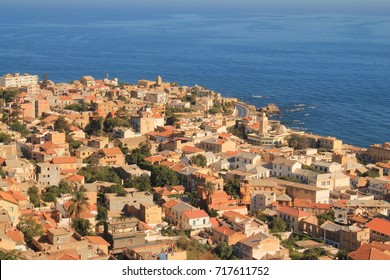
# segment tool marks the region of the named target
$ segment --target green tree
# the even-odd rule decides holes
[[[61,116],[57,117],[59,118],[54,122],[54,129],[55,131],[69,133],[70,131],[70,126],[68,122],[66,121],[65,117],[61,115]]]
[[[70,104],[65,106],[64,109],[69,110],[80,112],[88,111],[89,109],[88,105],[84,104],[86,103],[79,104],[81,103],[73,103],[75,104]]]
[[[68,182],[61,180],[59,184],[59,193],[62,194],[66,194],[71,193],[72,189],[71,185]]]
[[[151,175],[151,182],[152,186],[178,185],[178,178],[176,172],[164,166],[152,166]]]
[[[237,199],[239,198],[240,190],[240,180],[238,179],[229,179],[226,184],[225,183],[224,190],[225,190],[227,194],[231,195],[235,198]]]
[[[337,260],[348,260],[348,252],[344,250],[338,250],[338,251],[335,257],[336,257]]]
[[[0,250],[0,260],[19,260],[23,259],[23,258],[20,251],[14,250],[6,252]]]
[[[107,133],[112,133],[114,128],[117,127],[130,127],[130,125],[129,121],[121,118],[106,118],[103,123],[103,130]]]
[[[297,150],[300,150],[308,148],[310,145],[308,144],[310,144],[308,139],[298,135],[292,135],[287,139],[288,143],[288,146],[293,148]]]
[[[30,132],[25,124],[21,124],[20,122],[15,122],[13,123],[9,125],[11,126],[9,126],[11,130],[16,131],[20,133],[22,137],[24,137],[30,133]]]
[[[148,176],[140,176],[132,178],[126,180],[124,184],[126,188],[127,187],[131,187],[136,189],[140,191],[152,191],[152,187],[150,183],[150,177]]]
[[[41,236],[45,233],[44,232],[42,225],[37,223],[32,217],[22,216],[19,223],[17,227],[24,235],[24,239],[27,244],[29,244],[32,242],[32,238],[34,237]]]
[[[1,165],[0,167],[0,177],[2,178],[6,178],[7,174],[6,173],[3,169]]]
[[[325,221],[329,221],[334,222],[335,220],[335,214],[333,210],[331,210],[324,214],[320,214],[318,216],[317,214],[318,220],[319,225],[322,225]]]
[[[204,185],[206,186],[203,186],[204,193],[205,193],[207,197],[214,193],[215,191],[215,186],[210,182],[208,182]]]
[[[7,88],[9,89],[0,90],[0,97],[7,103],[14,102],[17,97],[20,93],[19,89],[17,88]]]
[[[210,209],[208,212],[209,217],[217,217],[219,215],[217,211],[214,209]]]
[[[275,218],[270,225],[271,232],[274,233],[285,232],[286,230],[286,226],[285,222],[281,219],[279,218]]]
[[[39,207],[40,205],[40,197],[38,188],[35,186],[33,186],[28,189],[27,194],[29,195],[30,201],[33,205],[35,207]]]
[[[6,145],[7,145],[13,142],[12,137],[8,134],[4,132],[0,132],[0,143],[2,143]]]
[[[195,155],[190,158],[190,160],[191,164],[195,164],[195,165],[203,168],[204,167],[207,165],[207,160],[205,156],[201,154],[197,154],[199,155]]]
[[[68,211],[68,216],[72,218],[79,219],[80,219],[81,214],[87,209],[89,208],[89,204],[88,199],[85,195],[83,191],[76,191],[73,195],[72,204],[69,206]]]
[[[233,247],[228,245],[224,242],[221,242],[215,247],[213,251],[221,260],[232,260],[236,259],[234,255],[233,254]]]
[[[117,184],[114,184],[116,185],[113,185],[108,188],[107,187],[106,193],[111,193],[122,194],[126,191],[124,189],[121,185]]]
[[[84,176],[85,178],[85,182],[87,183],[91,183],[97,181],[101,181],[110,182],[118,184],[121,184],[121,180],[119,176],[117,174],[112,167],[104,166],[92,166],[88,165],[90,166],[82,167],[78,172],[78,174]]]
[[[89,124],[85,127],[84,131],[89,135],[101,136],[103,133],[103,126],[104,120],[102,117],[98,117],[96,118],[91,118]]]
[[[76,218],[77,219],[72,219],[72,224],[71,222],[72,227],[76,232],[82,236],[91,235],[95,235],[95,233],[91,231],[92,227],[92,225],[88,219]]]
[[[107,220],[108,216],[108,210],[103,206],[99,205],[97,208],[98,213],[96,218],[98,219],[96,220],[103,221]]]

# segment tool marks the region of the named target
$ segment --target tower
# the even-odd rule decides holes
[[[268,129],[269,123],[268,118],[265,112],[260,112],[259,117],[259,134],[260,136],[264,136],[268,135]]]

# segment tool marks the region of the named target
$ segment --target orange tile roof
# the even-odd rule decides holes
[[[24,195],[19,192],[14,191],[10,190],[6,192],[8,193],[14,197],[17,201],[26,201],[27,199]]]
[[[109,246],[111,244],[109,243],[101,237],[99,236],[85,236],[85,240],[86,238],[90,243],[95,244],[101,245],[105,245]]]
[[[164,204],[164,207],[168,209],[172,208],[174,206],[179,203],[178,201],[174,200],[170,200]]]
[[[153,163],[156,162],[160,162],[165,159],[165,158],[160,155],[155,155],[153,156],[147,157],[143,160],[146,161]]]
[[[348,254],[349,257],[354,260],[390,260],[390,245],[385,244],[378,242],[373,242],[370,244],[363,244],[355,251]]]
[[[119,147],[114,147],[112,148],[104,148],[102,149],[103,153],[107,156],[118,155],[123,155],[123,154]]]
[[[203,210],[187,210],[186,212],[185,210],[183,214],[189,219],[191,219],[204,218],[209,217],[207,213]]]
[[[53,143],[50,141],[49,141],[39,146],[39,147],[44,150],[51,150],[60,148],[62,147],[58,145],[54,143]]]
[[[325,209],[331,210],[331,206],[330,204],[318,203],[311,202],[310,200],[300,199],[294,199],[294,205],[295,207],[308,208]]]
[[[186,154],[197,153],[203,152],[205,151],[201,149],[196,147],[186,145],[181,148],[182,152]]]
[[[250,219],[250,217],[234,211],[228,211],[222,214],[223,217],[229,220],[233,220],[232,221],[236,219],[237,218],[242,220],[249,219]]]
[[[213,217],[214,218],[210,218],[209,220],[212,225],[212,227],[216,227],[220,226],[219,222],[218,222],[217,218]]]
[[[52,163],[55,164],[62,164],[73,163],[77,163],[77,161],[78,161],[76,157],[56,157],[52,159]]]
[[[236,233],[235,232],[235,231],[226,227],[220,226],[213,228],[213,230],[221,234],[226,236],[230,236]]]
[[[18,201],[10,194],[6,192],[2,191],[0,191],[0,198],[14,204],[18,205]]]
[[[7,236],[11,239],[16,242],[21,241],[25,240],[24,239],[23,233],[20,231],[16,229],[12,230],[11,230],[6,233],[6,237]]]
[[[366,224],[366,228],[367,227],[374,231],[379,232],[388,236],[390,236],[390,221],[384,219],[378,218],[374,218],[373,220]]]
[[[288,206],[284,206],[277,209],[278,212],[289,215],[289,216],[300,217],[304,217],[311,216],[311,213],[310,213],[293,208]]]
[[[72,175],[66,178],[67,181],[81,182],[84,178],[84,176],[76,174]]]

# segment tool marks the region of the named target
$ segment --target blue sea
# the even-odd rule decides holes
[[[153,17],[122,18],[118,20],[86,19],[41,19],[24,17],[20,19],[0,19],[0,75],[10,72],[27,72],[41,75],[46,71],[50,79],[56,82],[75,80],[86,74],[101,79],[107,75],[125,82],[135,82],[140,79],[154,79],[158,74],[166,81],[176,81],[182,85],[201,85],[230,97],[236,97],[260,107],[273,102],[282,108],[281,121],[292,127],[301,127],[310,132],[338,137],[346,143],[367,147],[371,144],[390,141],[390,21],[389,17],[342,15],[263,15],[256,14],[234,15],[209,15],[178,14]]]

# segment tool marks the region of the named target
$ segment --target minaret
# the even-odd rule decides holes
[[[260,136],[264,136],[268,135],[268,129],[269,123],[268,118],[265,112],[260,112],[259,117],[259,124],[260,122],[259,130],[259,134]]]
[[[162,84],[162,80],[161,76],[157,76],[156,81],[156,86],[161,86]]]

